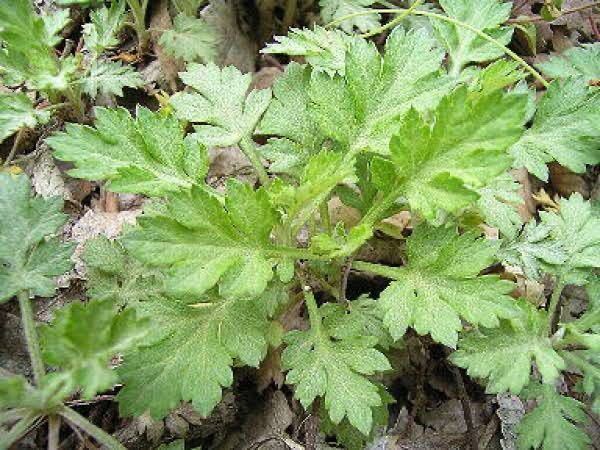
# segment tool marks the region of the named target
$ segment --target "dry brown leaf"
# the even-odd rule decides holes
[[[276,67],[268,66],[270,67],[264,67],[254,74],[253,77],[252,84],[250,85],[250,89],[260,90],[268,88],[271,88],[277,79],[283,72],[280,68]]]
[[[523,168],[519,169],[515,169],[511,171],[512,176],[521,186],[519,192],[524,202],[518,205],[518,211],[523,221],[526,222],[532,218],[536,211],[536,205],[533,196],[533,189],[531,179],[526,169]]]
[[[254,72],[256,68],[255,63],[258,50],[258,45],[250,35],[253,30],[247,23],[245,27],[241,26],[246,18],[243,9],[244,5],[243,2],[220,0],[214,0],[202,11],[202,15],[211,26],[215,27],[219,40],[217,46],[217,57],[215,63],[220,66],[234,65],[242,72],[246,73],[250,72]]]
[[[564,167],[556,163],[549,164],[550,179],[552,186],[559,195],[563,197],[569,197],[572,193],[577,192],[581,193],[585,199],[590,197],[590,189],[583,176],[575,173]]]

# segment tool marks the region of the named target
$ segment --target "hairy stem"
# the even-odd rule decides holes
[[[28,292],[25,290],[19,292],[18,297],[21,315],[21,319],[26,340],[28,351],[31,361],[34,379],[37,386],[40,382],[45,373],[45,370],[42,357],[31,303],[28,297]]]
[[[277,247],[272,250],[272,252],[267,252],[274,257],[286,256],[291,258],[305,260],[315,260],[326,261],[332,259],[324,255],[319,255],[311,253],[308,249],[304,248],[288,247]]]
[[[561,350],[559,352],[560,356],[573,366],[577,367],[580,370],[585,373],[591,374],[595,377],[600,377],[600,370],[597,366],[592,364],[585,359],[579,356],[578,354],[571,351],[567,351]]]
[[[310,327],[312,332],[319,333],[321,325],[321,318],[315,298],[312,292],[308,286],[303,286],[305,301],[306,306],[309,314]]]
[[[345,263],[342,268],[342,272],[341,276],[339,294],[337,298],[338,302],[347,302],[346,292],[347,290],[348,281],[354,258],[355,254],[353,252],[347,259]]]
[[[53,414],[48,417],[48,441],[47,450],[58,450],[60,442],[60,429],[61,421],[61,417]]]
[[[543,78],[541,74],[514,52],[504,45],[482,31],[464,22],[454,19],[450,17],[428,11],[420,10],[413,10],[410,14],[423,16],[447,22],[471,31],[500,49],[506,54],[516,61],[545,87],[549,88],[549,83]],[[403,14],[408,10],[399,8],[397,9],[373,9],[346,15],[334,20],[325,26],[330,27],[335,26],[347,20],[352,18],[375,13],[386,14]],[[373,30],[374,35],[381,31]]]
[[[267,173],[265,168],[262,163],[257,151],[256,146],[254,142],[249,136],[245,136],[240,142],[240,147],[243,152],[250,161],[252,165],[256,171],[260,182],[263,186],[267,186],[269,184],[270,180]]]
[[[362,218],[359,225],[366,224],[373,226],[379,221],[389,208],[393,206],[396,201],[401,195],[404,187],[402,183],[395,188],[383,197],[376,201]]]
[[[142,4],[137,0],[126,0],[132,13],[134,18],[134,27],[138,41],[138,54],[141,56],[145,51],[148,44],[149,34],[146,28],[145,20],[147,5],[147,0],[144,0]]]
[[[28,432],[35,423],[39,418],[40,416],[35,413],[30,412],[18,422],[6,433],[2,436],[0,436],[0,449],[7,449]]]
[[[61,416],[67,420],[70,424],[83,431],[110,450],[126,450],[126,448],[117,440],[112,436],[90,422],[74,410],[65,406],[58,411]]]
[[[65,92],[65,96],[75,111],[76,116],[78,121],[83,122],[85,121],[85,104],[82,97],[81,89],[77,86],[71,85]]]
[[[323,227],[328,233],[332,233],[332,226],[330,218],[328,202],[327,198],[321,204],[319,208],[319,214],[321,219],[321,223]]]
[[[424,2],[424,0],[416,0],[412,5],[397,17],[383,26],[377,29],[370,32],[359,35],[362,37],[365,38],[371,37],[382,32],[386,30],[394,27],[402,21]]]
[[[557,315],[557,310],[559,309],[561,294],[565,285],[559,277],[556,282],[550,301],[548,309],[548,316],[546,329],[548,333],[552,333],[557,319],[555,316]]]
[[[351,264],[353,269],[366,272],[370,272],[377,275],[384,277],[393,279],[396,277],[398,268],[383,265],[379,264],[362,261],[355,261]]]

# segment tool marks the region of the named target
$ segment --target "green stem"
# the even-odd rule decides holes
[[[395,26],[403,20],[409,15],[425,1],[423,0],[416,0],[410,7],[393,20],[389,22],[385,25],[377,29],[370,32],[359,35],[362,37],[365,38],[371,37]]]
[[[568,351],[561,350],[559,352],[560,356],[572,365],[576,367],[583,372],[594,375],[594,379],[600,377],[600,369],[594,365],[589,363],[586,359],[582,358],[576,353]]]
[[[548,312],[547,322],[546,329],[546,334],[553,332],[552,328],[553,328],[558,307],[559,307],[561,294],[565,284],[561,281],[560,276],[556,281],[556,282],[550,301]]]
[[[0,449],[8,449],[18,440],[29,431],[32,426],[33,426],[40,416],[36,413],[30,412],[18,422],[6,433],[0,437]]]
[[[309,315],[310,327],[312,332],[316,333],[320,333],[321,322],[321,318],[316,301],[312,292],[308,287],[303,287],[304,291],[305,302]]]
[[[256,171],[260,182],[263,186],[267,186],[269,184],[270,180],[267,173],[265,168],[262,163],[258,154],[255,143],[249,136],[246,136],[241,139],[240,144],[241,149],[249,160]]]
[[[581,316],[574,324],[578,330],[582,331],[587,331],[591,329],[599,323],[600,323],[600,309],[593,309],[595,310],[588,311]]]
[[[58,450],[60,443],[60,431],[61,421],[61,417],[53,414],[48,417],[48,439],[47,450]]]
[[[323,227],[329,233],[333,232],[332,227],[329,211],[328,200],[326,199],[321,203],[320,207],[319,214],[321,218],[321,223]]]
[[[145,19],[147,6],[147,2],[148,1],[144,0],[142,4],[137,0],[127,0],[129,7],[132,12],[134,19],[134,29],[135,29],[138,41],[138,52],[140,56],[145,52],[148,42],[149,37],[146,28],[145,23]]]
[[[72,84],[65,92],[65,96],[70,103],[74,107],[77,117],[78,121],[82,122],[85,121],[85,104],[82,98],[81,91],[79,87],[74,87]]]
[[[362,261],[353,261],[352,264],[352,268],[356,270],[373,273],[381,276],[386,278],[395,279],[398,274],[398,268],[383,265],[379,264]]]
[[[18,293],[18,298],[21,314],[21,319],[32,366],[35,383],[39,386],[41,380],[45,373],[45,370],[42,357],[31,303],[28,297],[28,292],[24,290]]]
[[[127,450],[118,440],[90,422],[74,410],[65,406],[59,409],[58,413],[69,422],[92,437],[99,443],[111,450]]]
[[[393,206],[396,201],[402,194],[404,185],[401,183],[383,197],[375,202],[374,204],[363,217],[360,222],[359,225],[367,224],[371,226],[375,225],[379,221],[389,208]]]
[[[296,259],[311,260],[315,260],[326,261],[330,259],[329,257],[323,255],[319,255],[311,253],[308,249],[291,247],[276,247],[271,252],[267,252],[267,254],[277,257],[284,256]]]
[[[451,58],[448,71],[449,75],[455,78],[458,78],[464,66],[464,65],[463,61],[459,58]]]
[[[474,27],[469,24],[450,17],[428,11],[420,10],[413,10],[410,14],[423,16],[447,22],[471,31],[500,49],[520,64],[535,78],[545,87],[548,88],[550,84],[536,70],[513,51],[482,31]],[[403,14],[408,10],[399,8],[397,9],[373,9],[346,15],[339,18],[326,25],[326,27],[332,27],[352,18],[375,13],[386,14]],[[374,35],[381,31],[384,27],[377,30],[373,30]]]

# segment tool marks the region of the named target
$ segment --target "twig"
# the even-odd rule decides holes
[[[116,396],[114,395],[110,395],[106,394],[108,395],[99,395],[89,400],[75,400],[64,402],[68,406],[83,406],[90,405],[103,401],[112,401],[114,400]]]
[[[495,434],[499,424],[499,420],[498,415],[494,414],[488,423],[484,431],[484,432],[479,441],[479,450],[485,450],[488,446],[492,438]]]
[[[600,40],[600,31],[597,26],[595,21],[592,16],[588,17],[588,21],[590,22],[590,26],[596,40]]]
[[[63,59],[72,52],[74,45],[74,41],[70,39],[67,39],[66,38],[64,47],[60,58]]]
[[[593,2],[593,3],[586,5],[567,10],[561,11],[560,15],[551,22],[553,22],[558,19],[563,17],[563,16],[571,14],[600,5],[600,2]],[[510,19],[506,23],[522,23],[541,22],[546,20],[542,17],[538,16],[529,16],[531,17]]]
[[[467,433],[469,438],[471,450],[479,450],[478,439],[474,426],[472,412],[470,406],[470,402],[465,388],[464,381],[460,372],[459,369],[451,365],[450,368],[454,376],[457,385],[459,397],[462,406],[464,419],[467,427]]]
[[[347,302],[346,292],[347,288],[348,280],[350,272],[351,271],[354,258],[354,253],[347,258],[347,259],[343,268],[341,281],[340,284],[339,296],[338,300],[342,303]]]
[[[270,435],[260,439],[252,444],[247,450],[259,450],[263,445],[268,443],[272,441],[278,441],[284,444],[288,448],[292,450],[296,450],[305,447],[303,447],[298,444],[292,445],[289,441],[291,440],[278,435]]]
[[[547,333],[553,333],[556,325],[560,316],[560,308],[561,294],[565,285],[559,277],[556,281],[552,295],[550,301],[548,309]]]
[[[22,140],[24,135],[27,128],[21,128],[17,133],[14,140],[9,154],[3,164],[3,167],[8,167],[8,166],[12,161],[16,155],[19,149]]]
[[[514,6],[513,11],[513,13],[520,11],[528,2],[528,0],[522,0],[519,4]]]
[[[313,404],[311,413],[308,417],[304,424],[305,430],[305,446],[306,450],[317,450],[319,446],[318,445],[319,424],[318,407],[318,399]]]

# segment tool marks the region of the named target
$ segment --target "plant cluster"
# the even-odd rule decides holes
[[[382,49],[352,31],[377,32],[379,10],[349,10],[345,1],[322,12],[342,28],[293,29],[262,52],[304,56],[306,64],[291,62],[271,89],[250,89],[251,76],[231,67],[190,62],[180,76],[186,88],[170,97],[160,110],[96,107],[93,125],[71,123],[45,140],[57,159],[73,163],[69,176],[103,182],[108,191],[148,196],[143,216],[117,240],[90,240],[85,251],[90,302],[61,308],[51,323],[35,328],[30,297],[54,295],[54,277],[68,271],[73,248],[56,237],[65,221],[61,200],[33,196],[25,175],[0,174],[0,302],[17,296],[32,362],[34,383],[19,375],[0,378],[0,422],[15,424],[0,440],[6,448],[44,416],[61,416],[112,449],[122,446],[63,403],[76,392],[87,399],[121,382],[117,399],[122,416],[149,414],[160,419],[185,400],[204,416],[210,414],[233,381],[235,366],[258,367],[270,349],[283,348],[281,365],[299,403],[321,416],[321,428],[347,448],[362,448],[377,427],[387,424],[387,406],[392,400],[379,375],[393,369],[385,353],[411,329],[452,350],[448,360],[485,385],[488,393],[510,392],[537,402],[519,425],[521,448],[580,449],[590,442],[580,425],[586,420],[585,406],[558,385],[564,373],[576,374],[580,395],[597,415],[600,408],[600,208],[577,193],[559,201],[524,225],[516,209],[519,185],[510,177],[510,169],[523,167],[541,180],[548,180],[548,163],[555,162],[579,174],[600,161],[599,44],[574,49],[539,66],[551,83],[507,48],[514,29],[505,25],[513,5],[496,0],[481,0],[475,9],[468,0],[440,0],[442,12],[416,6],[408,10],[389,9],[399,16]],[[85,57],[55,56],[68,9],[51,16],[37,16],[28,0],[0,3],[0,64],[4,84],[24,89],[0,96],[0,137],[48,120],[52,109],[64,99],[81,104],[81,94],[122,93],[123,86],[139,86],[138,73],[101,55],[116,43],[115,34],[123,24],[126,2],[118,0],[94,10],[84,30]],[[208,147],[239,146],[256,171],[258,188],[232,178],[223,193],[207,185]],[[407,242],[400,267],[360,259],[362,246],[383,233]],[[501,264],[531,280],[550,279],[553,287],[550,299],[542,304],[511,296],[516,283],[499,274]],[[378,298],[346,299],[346,281],[350,271],[381,276],[390,281]],[[587,310],[577,319],[562,313],[565,286],[587,289]],[[175,30],[160,39],[179,56],[190,61],[203,59],[208,47],[193,48]],[[305,304],[309,328],[285,331],[281,318],[301,300]],[[359,220],[336,222],[327,205],[334,196],[358,212]],[[394,229],[385,219],[401,211],[411,213],[411,231]],[[183,29],[198,25],[189,10],[175,19]],[[538,99],[526,80],[533,74],[544,91]],[[483,226],[498,228],[501,239],[484,238]],[[115,371],[108,365],[115,354],[123,357]],[[31,92],[50,105],[35,108]],[[406,20],[410,16],[426,20],[412,27]]]

